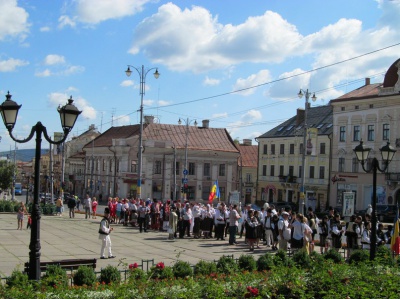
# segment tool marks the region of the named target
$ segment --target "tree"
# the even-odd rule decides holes
[[[12,185],[14,172],[14,168],[15,166],[11,164],[8,164],[7,161],[0,161],[0,189],[4,190],[9,189]]]

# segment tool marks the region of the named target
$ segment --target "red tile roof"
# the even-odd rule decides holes
[[[361,87],[343,95],[331,101],[332,102],[338,102],[342,101],[355,99],[359,98],[361,99],[370,97],[374,97],[378,96],[379,92],[379,87],[381,87],[383,83],[373,83],[375,84],[371,84],[365,85]]]
[[[258,160],[258,146],[256,145],[236,145],[239,150],[241,155],[241,159],[239,159],[239,166],[246,167],[250,167],[257,168]]]
[[[84,146],[83,149],[91,148],[93,145],[93,147],[97,147],[112,146],[112,139],[128,138],[135,135],[138,135],[140,131],[140,125],[128,125],[126,126],[112,127],[94,139],[93,143],[92,145],[92,141],[91,141]]]

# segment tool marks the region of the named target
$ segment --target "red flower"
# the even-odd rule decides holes
[[[250,286],[249,286],[245,289],[247,289],[248,293],[245,294],[245,298],[256,297],[258,296],[259,292],[260,291],[256,288],[254,288]]]
[[[163,262],[161,262],[157,264],[156,267],[156,268],[160,269],[164,269],[165,266]]]
[[[138,268],[138,264],[136,263],[132,264],[130,264],[129,267],[129,269],[134,269]]]

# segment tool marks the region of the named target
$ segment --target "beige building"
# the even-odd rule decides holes
[[[365,209],[371,203],[372,193],[372,173],[367,173],[363,170],[354,153],[353,149],[363,140],[365,146],[371,148],[370,158],[376,157],[381,162],[380,148],[390,142],[398,151],[400,147],[400,93],[400,59],[391,65],[387,72],[383,83],[370,84],[369,78],[365,80],[365,85],[342,96],[332,101],[334,127],[332,141],[333,149],[332,156],[331,191],[332,205],[343,206],[343,192],[355,192],[355,210]],[[399,153],[397,153],[389,166],[386,175],[378,172],[377,179],[377,204],[394,204],[400,200],[400,172]],[[369,163],[365,166],[369,168]]]
[[[146,116],[143,132],[143,152],[141,198],[155,198],[163,200],[184,197],[180,190],[183,185],[186,150],[187,152],[187,200],[207,200],[213,183],[218,180],[222,200],[227,200],[230,191],[237,190],[239,183],[237,168],[239,152],[229,134],[225,129],[210,128],[206,119],[201,126],[172,125],[153,123],[153,117]],[[101,182],[100,186],[94,190],[94,194],[102,194],[102,196],[137,197],[137,184],[139,125],[113,127],[83,147],[86,156],[85,177],[87,189],[90,181]]]
[[[239,174],[240,185],[239,189],[241,196],[240,202],[246,204],[256,204],[257,169],[258,153],[258,145],[252,145],[251,139],[244,139],[242,144],[238,144],[236,145],[240,152],[240,156],[238,160]]]
[[[302,185],[303,165],[302,161],[303,151],[306,150],[304,188],[305,194],[305,208],[310,206],[324,210],[328,202],[329,187],[330,157],[332,126],[332,110],[330,106],[308,107],[307,120],[308,127],[307,134],[307,144],[306,149],[303,145],[304,135],[304,109],[298,109],[296,115],[256,139],[259,143],[258,150],[258,176],[257,199],[266,202],[292,202],[300,205],[304,202],[299,200]],[[300,210],[304,207],[299,206]]]

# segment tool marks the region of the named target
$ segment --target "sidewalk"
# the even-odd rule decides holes
[[[73,220],[69,218],[68,213],[64,213],[63,216],[42,216],[40,225],[41,261],[80,258],[97,258],[97,271],[110,264],[117,266],[121,259],[125,258],[123,261],[129,264],[137,262],[139,265],[142,260],[154,259],[155,263],[163,261],[166,265],[172,265],[179,254],[179,259],[195,264],[201,259],[211,261],[223,255],[234,255],[237,259],[242,254],[252,254],[257,258],[268,250],[265,246],[250,253],[243,239],[238,239],[240,244],[236,246],[229,246],[227,241],[217,241],[213,239],[189,239],[167,240],[167,232],[156,232],[140,233],[137,228],[113,225],[114,229],[111,235],[113,255],[117,258],[103,260],[99,259],[101,243],[97,236],[101,217],[94,219],[85,219],[84,214],[77,214]],[[5,277],[10,275],[15,268],[23,270],[25,262],[29,262],[30,229],[17,230],[17,214],[0,213],[0,220],[0,253],[0,276]],[[26,219],[23,226],[26,227]]]

